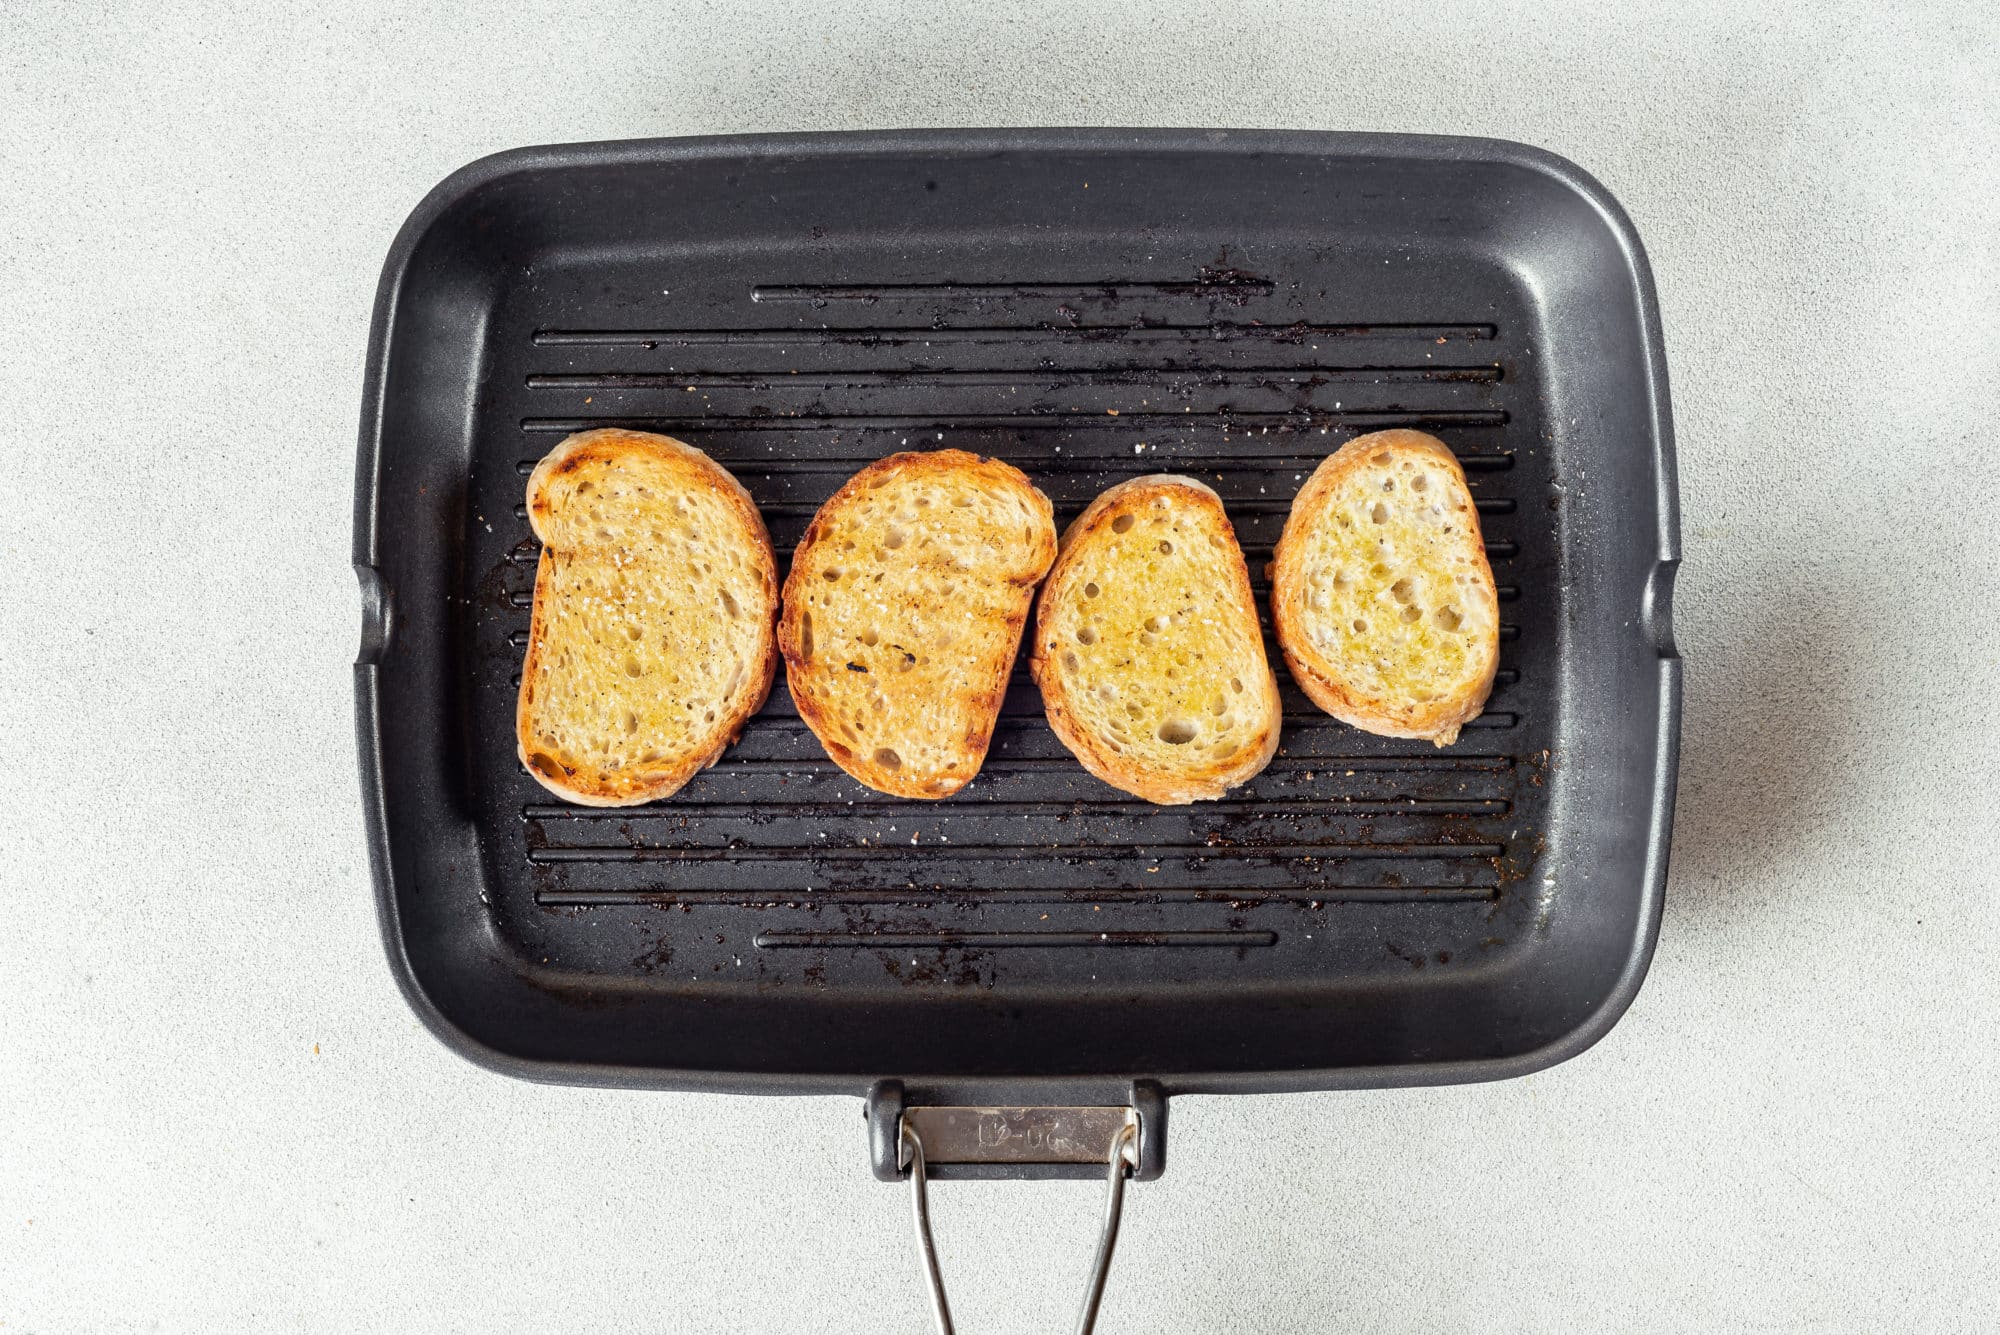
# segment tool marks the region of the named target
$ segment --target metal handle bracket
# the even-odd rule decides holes
[[[1097,1105],[976,1102],[965,1094],[1066,1092],[1027,1087],[975,1090],[951,1088],[908,1090],[901,1081],[880,1081],[870,1091],[867,1102],[872,1168],[879,1181],[899,1181],[909,1173],[901,1132],[906,1122],[918,1133],[925,1151],[927,1174],[931,1180],[988,1179],[1094,1179],[1102,1176],[1112,1139],[1128,1121],[1133,1125],[1132,1177],[1140,1182],[1156,1179],[1164,1172],[1167,1111],[1165,1092],[1152,1080],[1137,1080],[1122,1089],[1112,1085],[1101,1092],[1112,1097]]]
[[[1120,1228],[1125,1178],[1136,1168],[1140,1117],[1134,1108],[1091,1107],[1087,1108],[906,1108],[898,1122],[899,1161],[908,1171],[912,1187],[913,1218],[937,1335],[956,1335],[929,1222],[925,1124],[946,1153],[1003,1155],[1003,1161],[1081,1162],[1093,1150],[1108,1180],[1105,1214],[1083,1304],[1075,1328],[1078,1335],[1092,1335]]]

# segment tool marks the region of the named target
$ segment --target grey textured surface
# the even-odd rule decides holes
[[[1567,1066],[1498,1087],[1179,1103],[1169,1176],[1134,1190],[1102,1330],[1431,1331],[1989,1330],[2000,1324],[1999,749],[1981,708],[2000,685],[2000,473],[1992,436],[2000,422],[2000,19],[1974,2],[1872,16],[1807,7],[1743,18],[1718,1],[1649,8],[1217,7],[592,5],[588,14],[346,4],[315,14],[141,7],[100,16],[34,3],[0,18],[0,494],[12,600],[0,646],[0,750],[15,763],[0,886],[0,1331],[921,1330],[905,1194],[867,1177],[857,1101],[683,1097],[527,1087],[471,1069],[423,1033],[393,988],[375,936],[350,743],[356,596],[347,563],[352,451],[368,306],[391,233],[428,186],[470,157],[524,143],[661,134],[906,125],[1175,124],[1466,132],[1516,138],[1574,157],[1622,198],[1649,244],[1661,290],[1680,432],[1686,547],[1677,618],[1690,689],[1675,860],[1661,951],[1634,1010],[1603,1044]],[[957,1184],[935,1193],[947,1274],[968,1333],[1061,1328],[1081,1282],[1098,1196],[1085,1184]]]

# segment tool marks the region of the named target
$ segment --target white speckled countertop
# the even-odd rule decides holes
[[[926,125],[1107,124],[1363,128],[1507,136],[1571,156],[1623,200],[1650,249],[1661,295],[1679,431],[1685,546],[1676,617],[1689,689],[1674,865],[1660,950],[1638,1002],[1605,1042],[1568,1065],[1499,1086],[1177,1103],[1168,1176],[1134,1188],[1101,1331],[1967,1331],[2000,1329],[2000,748],[1986,716],[2000,683],[2000,17],[1978,3],[1903,6],[1898,17],[1697,0],[1674,9],[1297,5],[594,4],[585,19],[538,8],[157,6],[104,15],[17,0],[0,26],[0,484],[11,605],[0,647],[0,751],[17,765],[0,858],[0,1331],[921,1331],[925,1318],[904,1193],[867,1176],[857,1101],[667,1096],[534,1087],[475,1070],[427,1036],[393,987],[376,935],[351,742],[357,599],[348,556],[354,436],[369,304],[391,234],[428,186],[468,159],[517,144],[687,133]],[[1066,1327],[1099,1208],[1092,1184],[948,1184],[934,1194],[946,1273],[968,1335]]]

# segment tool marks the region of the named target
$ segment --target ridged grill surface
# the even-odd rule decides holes
[[[1548,609],[1523,598],[1518,564],[1547,554],[1549,481],[1523,427],[1518,355],[1504,325],[1446,310],[1437,323],[1363,324],[1311,310],[1312,299],[1255,274],[1201,271],[1171,280],[863,286],[744,285],[730,328],[572,328],[537,320],[503,329],[487,431],[511,433],[511,449],[483,440],[469,483],[468,629],[478,668],[469,726],[505,810],[494,863],[525,870],[542,907],[734,904],[762,909],[759,945],[830,945],[849,930],[884,941],[879,920],[847,928],[791,920],[829,905],[1091,901],[1104,930],[1066,933],[1098,944],[1270,944],[1268,930],[1120,932],[1118,905],[1207,899],[1369,904],[1485,902],[1533,854],[1551,683],[1522,674],[1521,643],[1553,632]],[[899,449],[957,447],[1000,456],[1026,471],[1055,503],[1060,526],[1106,486],[1150,472],[1190,472],[1220,492],[1245,549],[1286,711],[1280,752],[1265,772],[1223,801],[1159,809],[1088,776],[1050,732],[1024,664],[1015,673],[982,775],[955,799],[926,804],[874,794],[837,770],[802,723],[783,683],[723,760],[665,803],[605,811],[561,805],[505,762],[538,555],[520,500],[526,474],[565,433],[608,424],[663,431],[698,445],[731,470],[759,502],[784,566],[816,507],[864,463]],[[1269,633],[1267,566],[1295,490],[1321,458],[1356,433],[1390,426],[1419,426],[1447,440],[1466,467],[1502,599],[1502,668],[1489,706],[1450,749],[1371,737],[1326,717],[1291,683]],[[1015,925],[983,945],[1068,943]]]

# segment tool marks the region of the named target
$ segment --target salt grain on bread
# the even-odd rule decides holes
[[[1497,670],[1499,617],[1494,579],[1484,551],[1478,516],[1460,464],[1442,442],[1424,432],[1393,430],[1357,437],[1319,465],[1294,501],[1272,564],[1272,609],[1275,634],[1295,680],[1313,701],[1335,717],[1371,733],[1449,745],[1485,705]]]
[[[529,521],[542,546],[517,710],[520,760],[545,787],[569,801],[592,806],[623,806],[665,798],[717,760],[767,698],[776,670],[777,565],[764,524],[750,496],[730,474],[698,449],[664,436],[606,428],[568,436],[535,468],[527,487]]]

